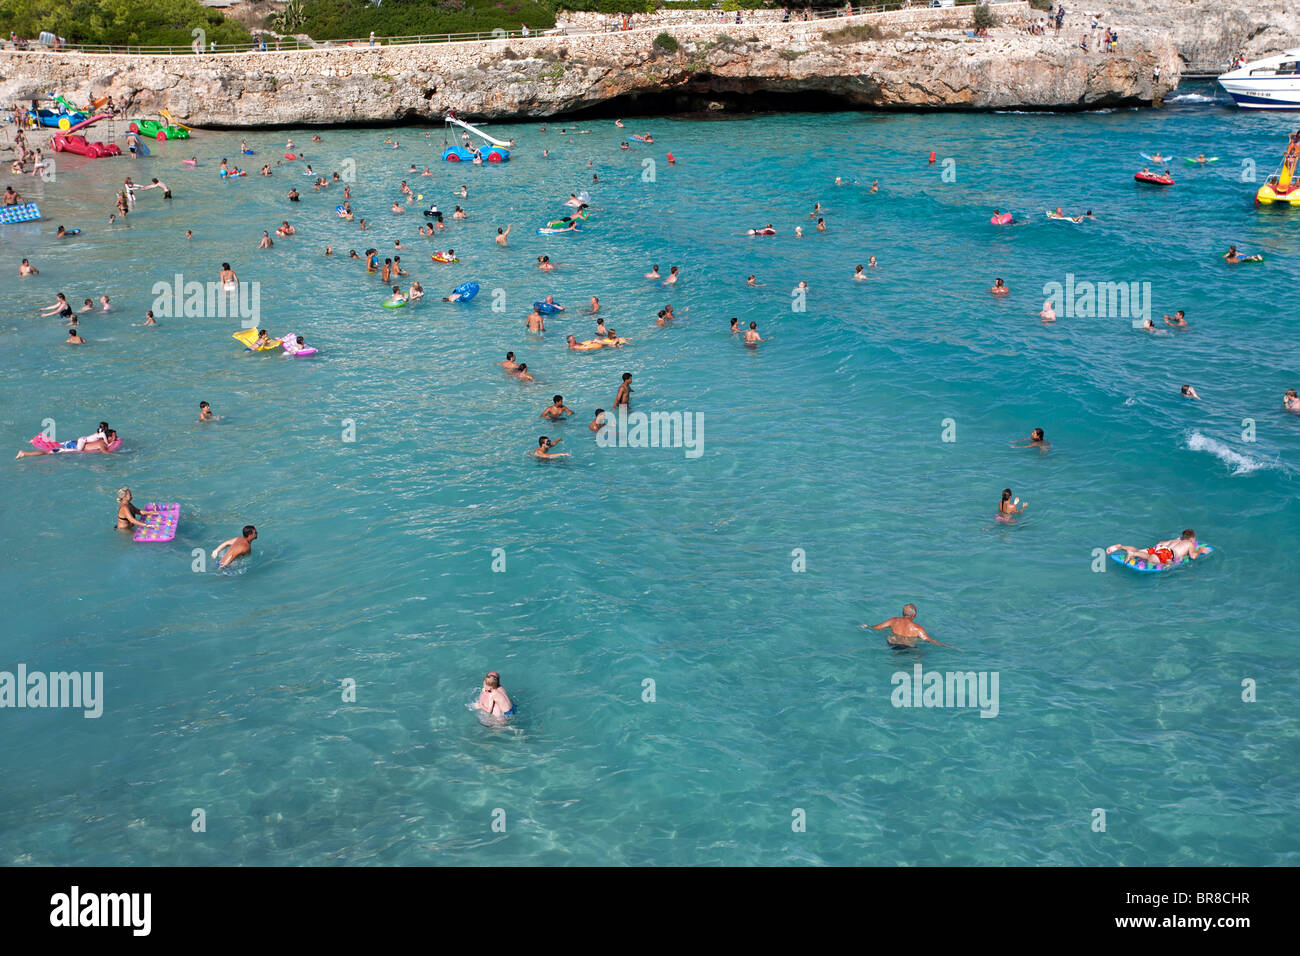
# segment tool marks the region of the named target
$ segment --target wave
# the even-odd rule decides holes
[[[1188,93],[1184,94],[1179,94],[1169,97],[1164,100],[1165,104],[1184,103],[1211,103],[1219,100],[1216,96],[1194,93]]]
[[[1247,475],[1262,469],[1271,469],[1277,467],[1277,462],[1271,462],[1235,451],[1228,445],[1214,438],[1206,436],[1196,430],[1192,430],[1187,438],[1187,446],[1189,450],[1207,452],[1233,468],[1233,476]]]

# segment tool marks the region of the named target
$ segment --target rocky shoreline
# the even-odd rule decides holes
[[[297,51],[208,55],[142,56],[41,52],[0,54],[0,103],[21,103],[56,89],[76,100],[107,94],[132,115],[153,115],[163,108],[188,125],[239,129],[312,125],[383,124],[437,120],[453,108],[464,118],[500,121],[549,118],[593,111],[634,115],[639,113],[786,108],[977,110],[1070,110],[1158,104],[1177,86],[1185,61],[1242,50],[1272,28],[1272,45],[1285,41],[1284,26],[1296,17],[1278,4],[1278,23],[1262,26],[1238,10],[1191,28],[1185,19],[1208,15],[1203,0],[1185,0],[1173,22],[1164,12],[1159,23],[1134,0],[1122,0],[1100,22],[1120,30],[1121,42],[1115,52],[1084,52],[1078,41],[1089,32],[1089,18],[1076,14],[1059,33],[1030,34],[1023,24],[1045,15],[1021,1],[994,5],[1002,24],[985,40],[968,36],[973,8],[911,9],[814,22],[691,23],[670,27],[676,50],[656,45],[659,26],[620,32],[404,46],[331,47]]]

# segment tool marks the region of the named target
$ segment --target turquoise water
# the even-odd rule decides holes
[[[437,161],[442,130],[344,130],[292,135],[319,173],[354,161],[353,208],[374,223],[366,234],[333,215],[342,187],[315,194],[293,167],[222,183],[215,164],[237,154],[238,133],[157,145],[150,161],[58,159],[56,181],[18,184],[46,213],[39,226],[0,227],[7,296],[0,420],[15,452],[51,418],[64,440],[109,420],[127,439],[119,455],[24,459],[2,468],[7,612],[0,668],[104,671],[105,712],[0,710],[0,862],[46,864],[1292,864],[1300,862],[1295,686],[1300,419],[1281,410],[1282,390],[1300,385],[1293,348],[1298,214],[1253,209],[1243,159],[1270,173],[1284,148],[1288,119],[1181,99],[1160,112],[884,116],[852,114],[586,123],[587,136],[510,126],[521,145],[506,168],[448,168]],[[262,328],[303,333],[322,353],[302,362],[241,353],[226,317],[161,318],[158,329],[139,326],[155,281],[215,279],[222,260],[261,288]],[[1124,316],[1038,322],[1044,286],[1067,279],[1151,283],[1153,318],[1185,308],[1190,331],[1150,336]],[[705,449],[598,449],[586,426],[596,406],[610,408],[622,371],[634,372],[633,410],[701,413]],[[923,668],[998,673],[999,713],[893,707],[891,674]],[[1118,541],[1145,545],[1191,525],[1218,553],[1165,576],[1093,569],[1093,549]],[[321,249],[393,248],[431,295],[417,309],[382,310],[379,279]],[[138,545],[112,529],[115,489],[127,483],[139,501],[181,501],[181,532],[173,544]],[[433,240],[415,236],[419,212],[388,213],[402,177],[448,212],[459,202],[472,216]],[[910,600],[942,647],[900,654],[857,624],[882,621]],[[86,348],[66,348],[62,321],[35,317],[60,289],[75,303],[107,292],[120,311],[83,320]],[[1140,150],[1221,156],[1210,168],[1177,167],[1172,191],[1135,186]],[[521,712],[506,728],[483,726],[468,706],[488,669],[498,670]],[[238,570],[194,572],[192,549],[211,549],[251,521],[261,536]],[[629,348],[582,354],[565,350],[564,335],[591,336],[592,319],[574,314],[593,294]],[[175,202],[144,192],[126,225],[109,227],[113,188],[126,175],[167,180]],[[590,189],[594,215],[581,235],[535,235],[578,189]],[[522,328],[528,303],[549,293],[570,307],[538,338]],[[283,152],[285,133],[250,133],[249,169]],[[561,435],[572,458],[543,464],[527,456],[539,434]],[[1017,526],[991,521],[1004,485],[1030,505]],[[494,367],[508,349],[530,364],[538,384],[521,386]],[[1227,268],[1218,257],[1229,242],[1269,256],[1264,266]],[[1007,447],[1037,424],[1055,445],[1048,456]],[[773,339],[749,350],[727,334],[731,315]],[[484,288],[468,306],[430,301],[466,279]],[[578,415],[558,426],[537,417],[557,391]],[[651,263],[683,267],[675,290],[641,278]],[[287,217],[299,234],[258,252],[257,237]],[[1077,226],[1043,218],[1057,204],[1099,219]],[[619,152],[620,138],[651,129],[657,144]],[[670,301],[685,320],[656,329],[654,312]],[[992,208],[1012,209],[1025,224],[991,227]],[[462,262],[433,266],[427,251],[452,246]],[[882,266],[864,283],[849,277],[873,253]],[[13,278],[23,255],[43,270],[35,280]],[[751,240],[742,231],[770,221],[782,235]],[[809,282],[805,312],[791,310],[797,281]],[[807,217],[815,200],[825,205],[826,234]],[[195,424],[200,398],[224,420]],[[1001,302],[986,291],[998,275],[1013,291]],[[72,241],[52,238],[58,223],[85,230]],[[1242,702],[1242,680],[1257,681],[1257,702]],[[509,248],[491,240],[509,222]]]

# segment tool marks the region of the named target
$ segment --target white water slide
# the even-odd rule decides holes
[[[481,137],[494,145],[504,148],[510,148],[511,144],[507,141],[501,141],[490,136],[473,126],[453,117],[448,116],[445,121],[449,124],[454,124],[463,128]]]

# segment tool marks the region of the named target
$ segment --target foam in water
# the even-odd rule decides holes
[[[1192,430],[1187,439],[1188,450],[1208,452],[1233,468],[1232,475],[1247,475],[1261,469],[1276,467],[1273,463],[1239,453],[1217,439],[1206,436],[1197,430]]]

